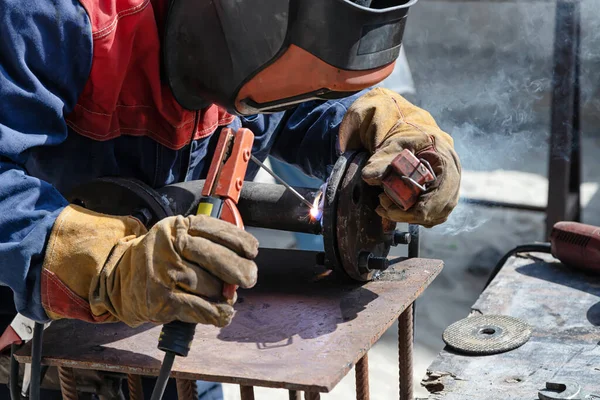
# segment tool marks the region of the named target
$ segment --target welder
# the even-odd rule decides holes
[[[147,230],[138,219],[100,214],[67,202],[64,197],[73,187],[99,177],[118,176],[138,179],[153,187],[205,177],[219,131],[224,127],[248,127],[256,135],[253,154],[261,160],[270,154],[324,180],[338,156],[347,149],[363,148],[373,154],[362,173],[367,183],[378,186],[393,157],[406,148],[430,162],[438,178],[411,209],[404,211],[382,194],[378,213],[386,218],[430,227],[445,221],[459,199],[460,164],[450,136],[442,131],[431,116],[388,89],[367,89],[390,75],[400,47],[408,6],[413,3],[381,0],[357,4],[348,0],[231,1],[185,0],[0,0],[0,280],[4,313],[13,315],[16,311],[39,322],[67,318],[97,323],[121,322],[134,327],[146,322],[165,323],[175,320],[224,326],[231,321],[235,299],[221,296],[224,283],[251,288],[259,278],[254,262],[259,244],[254,237],[228,223],[205,216],[169,217]],[[247,180],[254,176],[257,167],[250,166]]]

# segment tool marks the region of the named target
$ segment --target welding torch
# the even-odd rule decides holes
[[[197,215],[208,215],[231,223],[242,229],[244,228],[241,216],[236,206],[239,198],[251,153],[254,136],[250,130],[241,127],[235,134],[231,128],[224,128],[221,133],[202,192],[202,196],[197,209]],[[165,351],[165,356],[150,400],[158,400],[162,398],[174,363],[175,356],[187,357],[195,332],[196,324],[176,321],[163,325],[159,339],[158,349]],[[233,298],[237,289],[236,285],[224,284],[222,295],[228,300]]]

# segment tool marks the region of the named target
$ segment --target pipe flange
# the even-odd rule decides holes
[[[337,207],[339,188],[342,181],[348,165],[357,153],[353,152],[346,152],[339,157],[335,164],[327,182],[326,190],[324,194],[323,217],[322,216],[323,228],[322,233],[323,237],[325,258],[324,265],[331,269],[337,269],[341,264],[341,260],[338,252],[336,223],[337,217]]]
[[[381,217],[375,211],[379,204],[379,195],[382,191],[380,187],[368,185],[362,178],[362,170],[369,158],[369,154],[364,151],[355,155],[346,165],[346,170],[337,190],[336,218],[335,222],[337,249],[341,266],[345,273],[355,280],[360,281],[370,281],[382,270],[386,269],[389,264],[385,262],[390,250],[389,235],[394,231],[396,223]],[[368,261],[380,261],[375,268],[366,268],[361,261],[361,256],[367,255]]]

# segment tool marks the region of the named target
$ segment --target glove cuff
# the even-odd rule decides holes
[[[95,315],[91,310],[89,301],[93,283],[103,268],[116,245],[127,239],[145,234],[147,230],[140,221],[132,217],[117,217],[98,213],[70,204],[58,216],[51,232],[44,259],[41,282],[42,304],[47,314],[51,319],[72,318],[92,322],[108,322],[117,320],[110,314]]]

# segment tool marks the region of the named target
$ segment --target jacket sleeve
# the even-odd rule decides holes
[[[25,166],[30,148],[57,145],[66,139],[67,129],[63,115],[72,110],[89,74],[92,56],[92,40],[91,27],[86,12],[76,0],[0,0],[0,284],[12,288],[17,311],[39,322],[48,319],[40,302],[40,275],[46,242],[55,219],[67,202],[53,186],[27,174]]]
[[[306,174],[323,180],[327,179],[332,168],[340,154],[338,143],[338,128],[348,108],[364,92],[360,92],[351,96],[341,99],[325,101],[314,101],[303,103],[290,110],[282,113],[254,116],[243,120],[244,125],[259,132],[271,130],[275,131],[273,135],[267,135],[270,139],[269,143],[265,143],[262,147],[276,158],[298,167]]]

